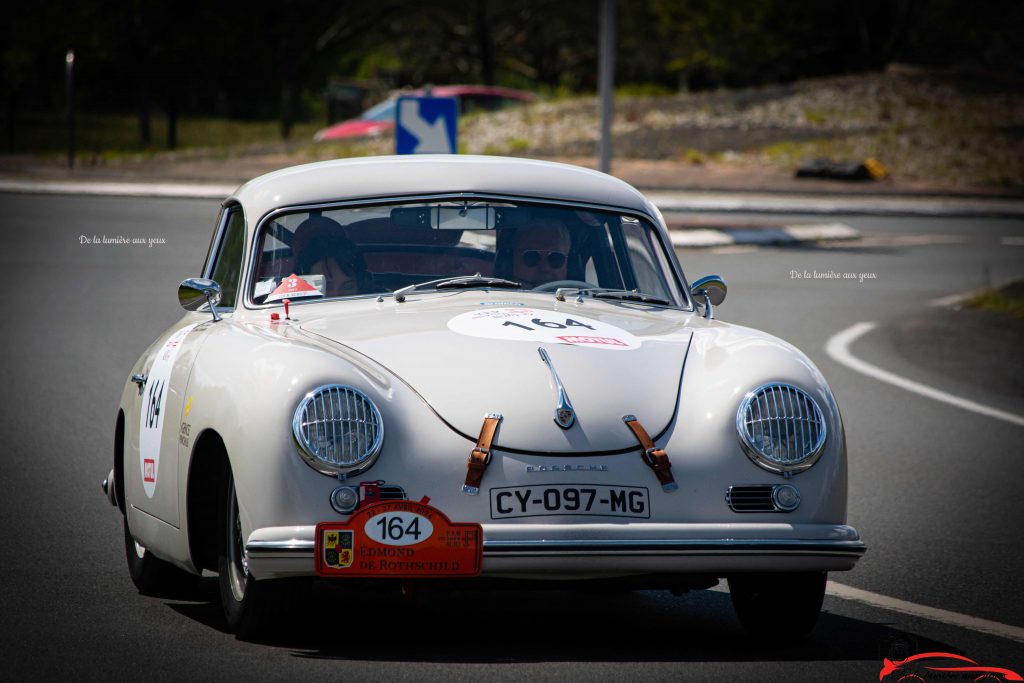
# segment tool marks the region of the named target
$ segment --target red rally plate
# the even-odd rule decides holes
[[[315,549],[316,575],[326,577],[399,578],[474,576],[480,575],[482,564],[482,525],[472,523],[452,523],[443,512],[425,503],[402,500],[373,503],[359,510],[344,522],[322,522],[316,526]]]

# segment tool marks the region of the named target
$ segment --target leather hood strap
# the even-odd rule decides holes
[[[627,415],[622,418],[624,422],[631,430],[642,448],[641,458],[654,472],[664,491],[669,492],[677,490],[678,486],[671,471],[672,465],[665,451],[656,447],[653,441],[645,429],[636,417],[632,415]]]
[[[502,417],[500,414],[492,413],[485,416],[476,447],[472,450],[467,463],[467,472],[462,492],[469,495],[478,495],[484,473],[491,459],[491,445]]]

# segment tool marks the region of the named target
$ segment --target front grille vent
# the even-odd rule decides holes
[[[746,512],[773,512],[778,511],[773,501],[773,485],[750,485],[748,486],[733,486],[728,489],[726,495],[726,500],[730,508],[735,512],[741,513]]]
[[[393,485],[385,485],[381,484],[379,490],[379,500],[406,500],[407,496],[405,491],[401,486]]]

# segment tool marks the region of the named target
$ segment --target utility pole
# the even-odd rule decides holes
[[[74,168],[75,154],[75,128],[74,105],[74,67],[75,55],[73,49],[68,49],[66,53],[66,70],[67,123],[68,129],[68,169]]]
[[[601,118],[601,126],[598,148],[599,170],[606,173],[610,172],[612,152],[612,135],[613,105],[615,34],[615,0],[601,0],[600,31],[599,82],[599,91]]]

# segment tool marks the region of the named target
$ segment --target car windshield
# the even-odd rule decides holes
[[[319,300],[339,297],[491,287],[555,292],[558,288],[573,288],[588,293],[625,292],[620,300],[679,305],[685,302],[657,233],[647,219],[611,212],[574,207],[487,200],[456,200],[322,209],[279,214],[261,225],[250,295],[254,304],[271,304],[286,298],[293,300]],[[634,290],[648,298],[628,298]]]
[[[359,118],[364,120],[375,121],[389,121],[393,122],[395,118],[396,99],[388,99],[368,109],[361,114]]]

